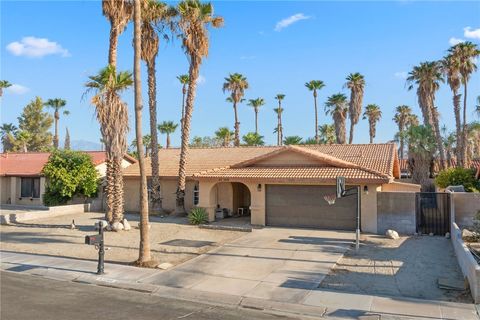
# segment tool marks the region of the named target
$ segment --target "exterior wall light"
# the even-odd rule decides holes
[[[363,189],[363,190],[366,195],[368,195],[369,190],[368,192],[368,186],[365,185]]]
[[[259,193],[262,189],[262,184],[258,184],[257,186],[257,190]]]

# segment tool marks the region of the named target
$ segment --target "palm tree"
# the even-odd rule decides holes
[[[70,136],[69,131],[67,126],[66,128],[66,133],[64,143],[64,150],[69,150],[71,149],[70,140]]]
[[[223,147],[227,147],[229,146],[233,136],[234,136],[234,132],[232,131],[227,127],[220,127],[215,133],[216,138],[222,141],[222,145]]]
[[[133,9],[131,1],[123,0],[102,0],[102,12],[105,17],[109,20],[110,24],[109,48],[108,63],[116,68],[117,62],[117,55],[118,37],[124,30],[130,20],[132,16]]]
[[[315,139],[317,144],[319,143],[318,126],[318,119],[317,98],[317,91],[323,88],[326,85],[320,80],[312,80],[304,84],[307,88],[307,89],[313,92],[314,101],[315,115]]]
[[[176,124],[172,121],[163,121],[162,123],[158,125],[158,129],[162,134],[166,134],[166,148],[170,148],[171,141],[170,140],[170,134],[174,133],[178,126],[178,124]]]
[[[223,26],[223,17],[214,16],[212,3],[202,3],[198,0],[184,0],[178,4],[179,19],[178,23],[182,33],[183,47],[189,59],[190,64],[189,71],[189,82],[185,108],[185,115],[183,127],[179,166],[179,178],[178,182],[176,210],[178,214],[185,214],[184,202],[186,181],[186,167],[190,136],[190,126],[200,67],[203,58],[208,55],[209,43],[208,32],[207,27],[210,25],[216,28]]]
[[[324,124],[320,126],[319,127],[320,143],[325,144],[333,144],[336,142],[335,125],[333,124]]]
[[[448,134],[446,125],[443,125],[441,129],[442,137],[444,145],[446,156],[447,162],[447,166],[450,166],[452,158],[454,157],[454,152],[456,141],[456,134],[454,133],[449,133]]]
[[[467,147],[468,145],[467,151],[471,159],[480,157],[480,122],[472,122],[468,124],[467,129]]]
[[[461,77],[461,81],[463,85],[464,89],[463,100],[463,117],[462,140],[462,151],[463,153],[462,158],[464,167],[469,167],[469,159],[467,156],[467,150],[466,150],[468,130],[467,125],[467,90],[468,84],[470,77],[477,69],[475,62],[477,57],[480,56],[480,51],[477,46],[477,45],[468,41],[457,44],[449,49],[449,53],[453,55],[458,62],[458,66]]]
[[[225,81],[223,85],[223,92],[229,91],[231,93],[230,97],[233,104],[235,120],[235,123],[234,127],[235,131],[235,146],[239,146],[240,142],[239,138],[240,134],[240,123],[238,120],[237,108],[237,104],[241,101],[244,95],[245,90],[248,89],[249,85],[246,77],[241,74],[237,73],[229,74],[229,77],[225,78]]]
[[[476,102],[476,106],[475,113],[478,118],[480,118],[480,96],[477,96]]]
[[[284,109],[282,107],[282,102],[285,97],[285,94],[279,94],[275,95],[275,98],[278,102],[278,108],[273,109],[277,114],[277,145],[282,145],[283,137],[282,115]]]
[[[0,126],[0,131],[3,148],[3,152],[7,152],[12,150],[14,146],[14,136],[15,136],[18,129],[13,123],[3,123],[1,127]]]
[[[353,140],[354,132],[354,126],[357,124],[362,113],[362,107],[364,91],[365,83],[364,76],[357,72],[349,74],[346,79],[347,81],[345,85],[347,87],[351,90],[350,97],[349,107],[350,127],[349,144],[352,144]]]
[[[439,118],[439,114],[435,105],[435,94],[440,87],[440,83],[445,81],[443,80],[441,64],[435,61],[433,62],[422,62],[419,66],[415,66],[409,74],[407,81],[409,85],[409,90],[413,89],[415,83],[417,86],[417,90],[418,102],[424,118],[424,125],[429,125],[433,128],[439,154],[440,158],[440,168],[444,169],[446,165],[445,160],[445,154],[440,129]]]
[[[368,119],[369,125],[369,129],[370,143],[373,143],[373,141],[376,135],[376,123],[381,119],[382,113],[379,106],[375,104],[370,104],[366,106],[365,111],[363,115],[363,119]]]
[[[260,146],[264,145],[264,141],[263,139],[264,137],[254,132],[250,132],[248,133],[242,137],[242,139],[247,146]]]
[[[141,18],[142,14],[141,3],[142,0],[134,0],[134,85],[135,107],[135,130],[137,142],[137,150],[143,150],[142,121],[142,108],[141,75],[142,33]],[[140,221],[139,225],[140,229],[140,234],[139,257],[136,262],[137,265],[146,267],[151,258],[149,235],[149,221],[148,202],[147,177],[145,163],[145,158],[142,152],[139,152],[138,159],[140,174]]]
[[[284,138],[283,143],[286,145],[295,145],[302,144],[302,142],[303,138],[299,136],[288,136]]]
[[[155,0],[142,1],[142,13],[141,44],[141,58],[146,62],[148,77],[149,112],[150,132],[150,141],[148,145],[151,149],[151,195],[150,199],[152,204],[152,211],[162,210],[162,205],[160,191],[159,162],[158,155],[157,109],[156,102],[156,60],[158,53],[160,40],[155,28],[160,29],[161,32],[175,14],[175,10],[163,3]],[[148,156],[147,150],[145,155]]]
[[[462,146],[462,134],[461,111],[461,94],[458,93],[461,85],[460,64],[459,60],[454,54],[449,54],[441,60],[442,70],[446,78],[447,82],[451,89],[453,94],[453,106],[455,118],[457,147],[456,150],[457,166],[463,167],[463,158],[464,154]]]
[[[0,97],[4,96],[3,95],[3,89],[7,88],[12,86],[13,85],[6,80],[0,80]]]
[[[436,140],[433,132],[430,126],[419,125],[421,126],[411,126],[408,130],[406,135],[408,143],[408,151],[409,157],[408,161],[410,169],[412,173],[412,182],[421,185],[421,191],[426,192],[432,191],[432,184],[430,180],[430,168],[432,167],[433,157],[436,147]]]
[[[59,144],[58,127],[58,122],[60,118],[60,115],[59,110],[65,107],[66,105],[66,100],[60,99],[61,98],[56,98],[54,99],[48,99],[44,104],[44,105],[53,109],[54,110],[55,128],[55,132],[53,140],[53,145],[55,149],[58,149]],[[68,114],[68,110],[67,112],[65,109],[64,114]]]
[[[265,105],[265,103],[264,99],[259,97],[259,98],[249,100],[248,105],[252,107],[254,109],[255,115],[255,131],[258,135],[258,116],[259,108],[264,105]]]
[[[325,111],[327,115],[330,114],[334,121],[335,126],[336,140],[338,144],[346,144],[346,121],[348,110],[347,102],[347,98],[343,93],[339,93],[328,97],[327,101],[325,104]]]
[[[107,155],[107,184],[106,189],[107,208],[106,219],[111,223],[122,221],[123,215],[123,187],[122,166],[123,156],[126,150],[126,134],[128,130],[128,111],[126,103],[121,100],[120,93],[132,86],[133,81],[131,72],[121,72],[117,73],[114,66],[110,65],[100,71],[97,75],[89,76],[89,80],[85,85],[87,89],[86,94],[93,90],[95,94],[90,101],[95,107],[96,115],[104,142]],[[110,180],[108,174],[112,175]]]
[[[149,135],[144,135],[142,138],[142,142],[144,146],[145,149],[144,154],[145,157],[149,157],[151,154],[150,150],[151,148],[151,136]],[[137,139],[133,139],[130,145],[135,151],[133,151],[138,153],[138,150],[136,150],[137,146]],[[156,146],[159,147],[159,145]]]
[[[398,125],[399,135],[398,133],[400,143],[399,154],[399,159],[404,159],[405,132],[411,122],[412,116],[412,111],[410,107],[405,105],[401,105],[396,107],[396,112],[392,120]]]
[[[23,153],[27,153],[28,151],[28,143],[31,138],[31,134],[29,132],[25,131],[18,131],[16,132],[15,141],[15,145],[16,143],[15,149],[18,150],[18,149],[22,150]]]
[[[185,96],[187,92],[187,88],[189,81],[189,75],[187,74],[183,74],[178,76],[177,77],[177,78],[180,82],[182,85],[182,102],[181,121],[181,128],[183,128],[183,124],[185,109]]]

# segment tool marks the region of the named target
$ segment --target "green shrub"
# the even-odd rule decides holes
[[[196,225],[202,224],[208,222],[208,214],[205,208],[197,207],[191,210],[188,216],[190,223]]]
[[[435,184],[441,188],[445,188],[451,185],[463,185],[467,192],[479,192],[480,187],[480,183],[475,177],[475,169],[455,168],[450,168],[445,170],[441,171],[435,179]]]

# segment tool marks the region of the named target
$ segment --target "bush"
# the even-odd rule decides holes
[[[91,156],[83,152],[64,150],[56,150],[50,156],[42,171],[46,178],[47,182],[45,193],[43,197],[43,201],[45,205],[50,206],[61,205],[72,199],[76,195],[86,197],[92,197],[96,196],[98,188],[98,173],[92,161]]]
[[[193,208],[190,212],[188,216],[190,223],[196,225],[202,224],[208,222],[208,215],[207,211],[203,208],[199,207],[195,208]]]
[[[441,188],[445,188],[451,185],[463,185],[467,192],[479,192],[480,187],[480,183],[475,177],[475,169],[455,168],[450,168],[439,172],[439,173],[435,180],[436,185]]]

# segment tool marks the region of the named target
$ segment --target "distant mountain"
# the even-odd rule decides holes
[[[72,150],[91,151],[101,151],[103,146],[99,143],[94,142],[85,140],[72,140],[71,143],[71,148]]]

